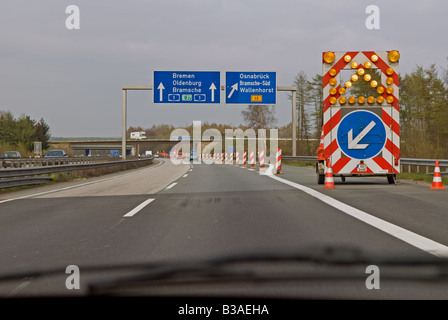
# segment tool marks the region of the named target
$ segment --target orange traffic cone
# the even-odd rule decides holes
[[[324,189],[335,189],[333,177],[333,172],[332,170],[330,161],[327,161],[327,168],[325,178],[325,184],[323,188]]]
[[[434,171],[433,183],[430,189],[445,189],[445,188],[442,184],[442,180],[440,171],[439,162],[440,161],[436,160],[436,165]]]

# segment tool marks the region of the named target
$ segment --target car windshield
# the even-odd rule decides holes
[[[0,12],[1,65],[0,132],[0,298],[39,297],[146,296],[178,299],[170,313],[203,316],[206,309],[189,309],[188,297],[237,299],[235,305],[263,305],[262,299],[292,300],[297,299],[448,299],[446,271],[448,255],[448,43],[445,30],[448,2],[429,1],[411,5],[402,1],[301,1],[234,0],[108,1],[106,5],[91,1],[64,2],[50,0],[38,2],[3,1]],[[213,317],[226,317],[222,307]],[[234,316],[250,312],[236,308]]]

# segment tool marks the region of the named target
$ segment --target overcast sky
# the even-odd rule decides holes
[[[121,88],[125,85],[152,85],[153,72],[158,70],[277,71],[277,86],[290,86],[301,69],[310,77],[322,71],[321,60],[323,51],[376,50],[400,50],[400,73],[409,73],[418,65],[427,66],[435,62],[439,68],[447,67],[448,45],[447,38],[448,0],[407,1],[353,0],[136,0],[39,0],[0,0],[0,110],[11,112],[17,117],[24,113],[37,120],[43,118],[50,125],[52,137],[121,137]],[[169,123],[178,126],[190,125],[194,120],[240,125],[243,121],[240,113],[246,106],[230,105],[191,105],[153,104],[153,91],[133,92],[128,94],[128,125],[150,127],[154,124]],[[276,108],[277,126],[291,122],[291,104],[284,92],[279,94]],[[364,24],[368,16],[365,12],[367,5],[377,5],[380,10],[380,30],[368,30]],[[70,5],[77,5],[80,10],[80,30],[66,29],[66,8]],[[224,75],[220,82],[224,86]]]

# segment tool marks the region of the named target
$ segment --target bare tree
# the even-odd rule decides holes
[[[242,115],[245,123],[251,128],[255,129],[256,131],[259,129],[266,129],[271,127],[275,124],[277,120],[275,116],[275,110],[274,106],[264,105],[249,105],[247,109],[242,111]]]

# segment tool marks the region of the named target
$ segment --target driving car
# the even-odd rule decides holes
[[[55,158],[68,157],[68,154],[63,150],[51,150],[47,152],[44,157],[47,158]]]
[[[20,152],[16,151],[6,151],[4,152],[3,152],[0,158],[3,159],[16,159],[21,158],[21,156]]]

